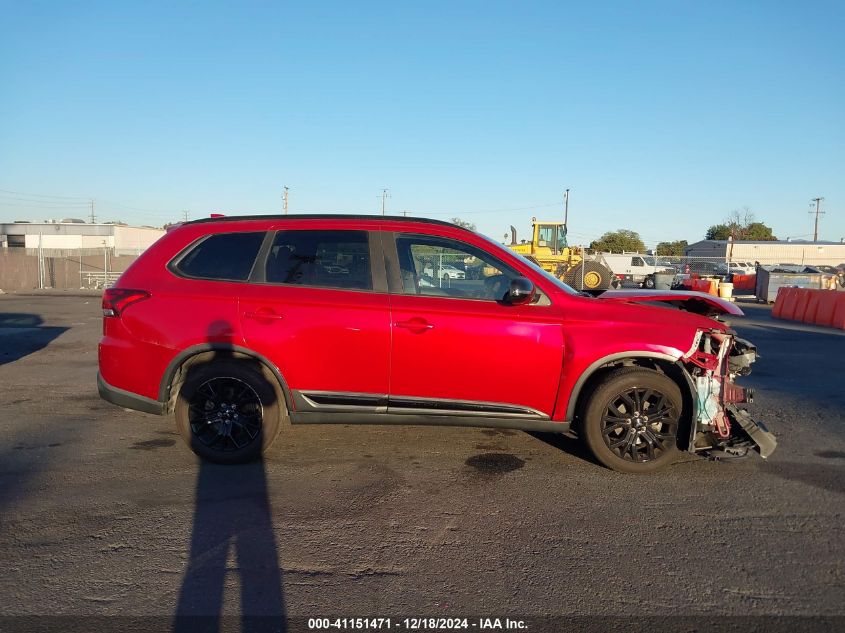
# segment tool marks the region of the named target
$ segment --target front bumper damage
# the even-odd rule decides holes
[[[742,457],[753,449],[766,459],[775,451],[777,443],[775,437],[762,422],[755,421],[744,407],[738,406],[753,401],[753,391],[737,386],[734,381],[737,376],[750,374],[750,365],[756,360],[757,352],[753,344],[730,333],[714,331],[699,331],[690,350],[683,358],[684,371],[693,395],[693,418],[690,427],[688,450],[693,453],[705,454],[714,458]]]

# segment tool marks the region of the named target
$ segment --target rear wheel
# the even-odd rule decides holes
[[[608,289],[613,275],[609,269],[597,261],[584,260],[565,274],[564,281],[572,287],[578,290],[585,290],[589,291],[598,290],[604,290]]]
[[[677,384],[665,375],[652,370],[637,368],[625,368],[612,372],[598,387],[582,411],[581,430],[582,440],[600,463],[614,470],[632,473],[653,472],[671,463],[678,457],[677,437],[682,409],[682,396]]]
[[[177,396],[175,407],[177,427],[184,441],[199,456],[209,461],[229,464],[249,462],[256,459],[271,445],[278,433],[285,407],[279,400],[276,391],[259,369],[249,364],[226,360],[191,366]]]

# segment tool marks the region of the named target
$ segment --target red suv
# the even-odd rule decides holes
[[[161,415],[173,412],[183,440],[202,458],[231,464],[254,459],[272,443],[283,423],[331,423],[464,425],[579,434],[599,463],[624,472],[652,471],[672,461],[678,451],[739,453],[755,447],[765,458],[774,448],[774,437],[737,405],[749,400],[747,391],[734,385],[734,376],[747,373],[757,351],[712,316],[743,313],[733,304],[702,293],[610,290],[597,298],[580,294],[530,261],[472,231],[439,221],[377,216],[321,215],[229,217],[187,222],[170,231],[132,264],[103,298],[104,330],[99,349],[98,391],[103,398],[120,406]]]

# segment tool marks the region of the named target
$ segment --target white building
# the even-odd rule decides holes
[[[764,265],[781,264],[824,265],[835,266],[845,261],[845,243],[840,242],[776,241],[703,240],[687,246],[684,250],[685,256],[735,261],[759,262]]]
[[[99,249],[107,248],[115,255],[136,255],[141,253],[165,233],[164,229],[157,229],[150,227],[138,227],[116,224],[88,224],[78,220],[0,223],[0,247],[11,249],[55,249],[66,250]]]

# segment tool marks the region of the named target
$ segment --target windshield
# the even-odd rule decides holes
[[[540,274],[551,283],[555,285],[559,289],[569,294],[579,295],[580,293],[561,280],[542,268],[538,265],[526,257],[522,256],[523,261],[532,268],[532,269]]]
[[[569,294],[575,295],[579,295],[580,293],[536,264],[525,256],[520,256],[520,260],[542,276],[557,288]],[[513,255],[518,255],[500,244],[491,238],[480,233],[475,233],[489,243],[493,245],[498,249],[506,251]]]

